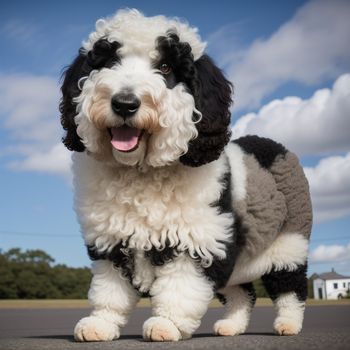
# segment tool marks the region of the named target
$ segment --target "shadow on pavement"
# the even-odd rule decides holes
[[[279,335],[272,332],[246,332],[248,333],[244,333],[239,336],[247,336],[251,335],[258,336],[265,336],[280,337]]]
[[[40,336],[27,336],[22,338],[35,339],[49,339],[66,340],[72,343],[76,343],[73,336],[71,335],[44,335]],[[261,336],[274,337],[278,336],[274,333],[270,332],[271,333],[265,332],[266,333],[260,332],[262,333],[256,332],[246,332],[248,333],[241,334],[240,337],[245,336]],[[143,339],[141,335],[123,335],[118,339],[123,340],[134,340],[143,341]],[[211,333],[200,333],[198,334],[194,334],[192,338],[212,338],[219,337]]]
[[[32,339],[54,339],[63,340],[67,340],[71,342],[75,342],[74,337],[71,335],[39,335],[35,336],[26,336],[21,338]]]
[[[256,335],[254,336],[276,336],[276,334],[272,332],[248,332],[246,333],[238,335],[241,337],[242,336]],[[200,338],[211,337],[209,338],[222,337],[211,333],[199,333],[193,335],[192,338]]]
[[[69,342],[76,343],[77,343],[72,335],[41,335],[37,336],[26,336],[22,338],[33,339],[49,339],[68,340]],[[118,339],[125,340],[143,340],[142,336],[140,335],[123,335]]]

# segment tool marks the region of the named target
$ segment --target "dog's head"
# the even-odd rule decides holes
[[[62,127],[67,131],[63,141],[68,149],[80,152],[86,151],[97,159],[113,164],[163,166],[179,161],[188,166],[199,166],[217,159],[230,138],[229,124],[232,87],[209,57],[204,54],[205,43],[201,42],[196,30],[177,20],[168,19],[162,16],[152,17],[145,17],[136,10],[121,10],[111,19],[97,21],[96,30],[83,45],[74,61],[65,72],[60,107]]]

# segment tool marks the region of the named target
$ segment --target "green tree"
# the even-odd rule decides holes
[[[4,299],[21,298],[25,299],[40,298],[86,298],[91,278],[91,271],[87,268],[71,268],[64,265],[54,265],[54,259],[44,251],[40,250],[31,250],[23,251],[19,248],[13,248],[5,252],[0,252],[0,298]]]
[[[0,299],[7,298],[17,298],[17,292],[16,288],[15,277],[12,271],[6,258],[0,253]]]

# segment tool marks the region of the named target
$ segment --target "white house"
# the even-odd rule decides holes
[[[313,291],[315,299],[340,299],[347,296],[350,289],[350,278],[336,273],[333,268],[331,272],[323,273],[317,276],[313,281]]]

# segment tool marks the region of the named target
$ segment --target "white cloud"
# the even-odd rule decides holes
[[[309,167],[305,167],[304,170],[310,185],[314,214],[314,220],[316,223],[339,218],[350,215],[350,152],[344,156],[335,156],[322,159],[317,166],[313,168]]]
[[[332,89],[325,89],[317,90],[311,98],[304,100],[298,97],[287,97],[282,100],[275,100],[262,107],[257,113],[250,113],[240,118],[233,127],[233,137],[236,138],[248,134],[256,134],[271,138],[284,144],[291,150],[301,155],[310,154],[324,154],[332,152],[343,152],[350,149],[350,74],[344,74],[336,80]]]
[[[350,46],[348,42],[350,35],[350,2],[346,0],[316,0],[307,3],[299,9],[294,16],[267,39],[259,39],[255,41],[247,48],[243,49],[238,45],[234,45],[237,39],[232,38],[232,30],[228,27],[221,28],[218,32],[220,36],[215,33],[211,37],[221,41],[222,45],[217,43],[213,46],[225,46],[226,50],[221,59],[222,63],[227,63],[227,56],[232,60],[226,65],[226,69],[235,86],[235,110],[258,107],[262,99],[267,96],[277,88],[290,81],[311,85],[318,84],[328,79],[333,79],[350,68]],[[231,50],[226,49],[231,46]]]
[[[0,77],[0,106],[1,126],[7,131],[9,143],[5,149],[1,151],[1,155],[10,155],[13,160],[8,164],[12,169],[46,172],[69,176],[70,157],[69,152],[60,143],[62,133],[59,118],[58,106],[59,102],[59,89],[57,81],[51,77],[41,76],[12,74],[12,75],[1,74]]]
[[[57,143],[46,151],[42,152],[34,152],[29,154],[24,160],[18,161],[14,161],[9,164],[10,168],[17,170],[26,171],[32,171],[45,172],[62,175],[62,176],[70,178],[71,156],[62,143]]]
[[[350,243],[344,246],[338,245],[331,245],[327,246],[325,245],[321,245],[314,249],[309,255],[310,261],[313,263],[336,262],[338,262],[350,260]]]
[[[323,89],[316,91],[310,99],[303,100],[297,97],[288,97],[282,100],[275,100],[262,107],[257,113],[250,113],[239,119],[233,127],[233,137],[237,138],[247,134],[256,134],[273,139],[287,146],[287,148],[299,155],[327,155],[337,152],[347,153],[342,156],[329,156],[323,159],[314,167],[308,167],[304,169],[310,185],[314,214],[314,221],[318,223],[350,215],[350,153],[346,152],[350,151],[350,74],[344,74],[336,80],[332,89]]]

